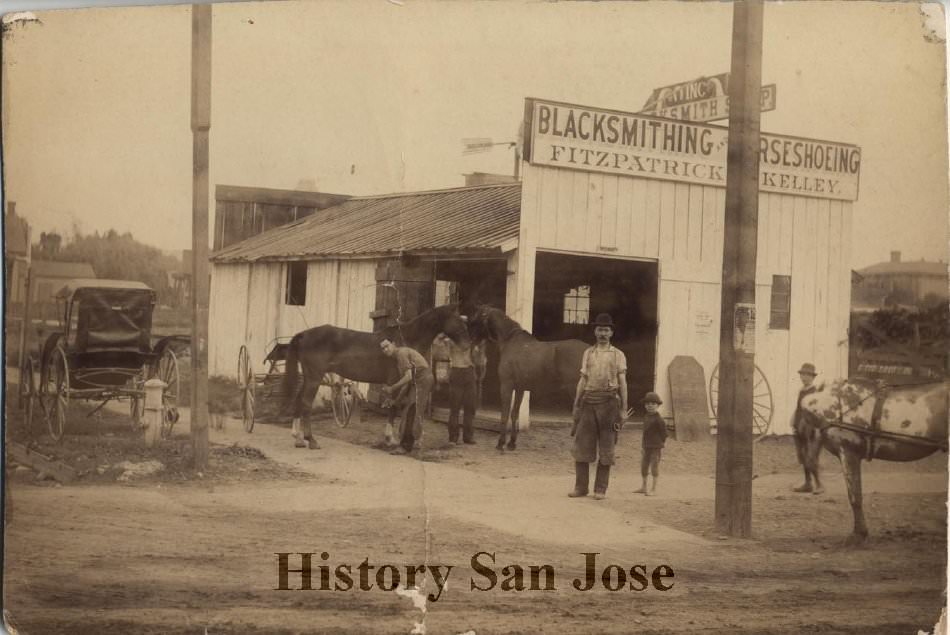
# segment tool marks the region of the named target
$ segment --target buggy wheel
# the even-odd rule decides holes
[[[356,397],[351,383],[344,380],[333,381],[331,388],[331,406],[336,424],[340,427],[346,427],[350,421],[356,401]]]
[[[47,383],[45,387],[46,405],[45,411],[48,430],[53,440],[58,443],[63,438],[68,410],[68,402],[70,389],[68,360],[61,346],[57,346],[52,352],[49,358],[49,364],[47,372]]]
[[[28,433],[32,434],[32,421],[37,399],[37,388],[35,374],[34,362],[31,357],[26,356],[20,371],[19,391],[20,407],[24,412],[24,424]]]
[[[172,429],[179,419],[178,406],[178,399],[180,392],[180,378],[177,357],[170,347],[165,347],[159,359],[153,376],[166,384],[162,394],[162,403],[163,409],[161,428],[161,438],[166,439],[170,438]]]
[[[771,388],[767,378],[757,365],[754,367],[753,386],[753,438],[756,442],[766,435],[770,427],[772,420],[774,405]],[[714,417],[718,417],[719,379],[719,365],[717,364],[710,377],[709,390],[710,406]]]
[[[252,432],[254,426],[255,386],[255,379],[253,371],[251,367],[249,356],[246,346],[242,345],[239,351],[237,377],[241,394],[242,419],[245,431],[249,433]]]

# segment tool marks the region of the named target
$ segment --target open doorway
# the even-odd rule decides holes
[[[506,304],[507,260],[452,260],[437,262],[435,271],[436,285],[436,305],[458,302],[464,311],[472,309],[476,305],[486,304],[504,310]],[[497,347],[490,342],[486,347],[487,365],[485,378],[483,383],[482,406],[498,410],[500,400],[498,389],[499,384],[497,371],[499,358]],[[448,406],[447,390],[438,390],[434,399],[437,406]]]
[[[603,257],[573,255],[539,251],[536,259],[533,319],[533,334],[540,340],[578,339],[594,344],[593,329],[590,325],[598,314],[605,312],[611,315],[616,326],[612,343],[626,355],[628,367],[627,377],[630,405],[634,405],[646,392],[654,390],[657,328],[657,306],[658,266],[656,262]],[[532,395],[531,410],[560,413],[571,408],[571,397],[555,393]]]

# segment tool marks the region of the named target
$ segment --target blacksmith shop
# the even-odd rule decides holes
[[[656,390],[665,401],[660,413],[671,416],[669,367],[675,358],[691,358],[706,384],[716,375],[719,352],[727,139],[726,127],[528,98],[525,105],[522,175],[521,181],[332,201],[301,219],[220,248],[212,256],[210,373],[233,376],[238,347],[247,344],[254,358],[262,359],[269,340],[325,323],[366,331],[446,302],[475,302],[496,305],[541,340],[577,338],[592,341],[590,322],[600,311],[612,314],[617,325],[613,343],[627,354],[630,395]],[[771,420],[770,433],[787,434],[802,362],[813,362],[826,378],[847,375],[852,208],[858,192],[860,148],[848,144],[761,133],[756,290],[756,305],[745,313],[739,335],[755,350],[757,410]],[[561,411],[567,406],[554,396],[533,395],[527,400],[536,415]],[[486,404],[498,403],[491,374],[485,385]],[[225,208],[219,195],[217,223]]]

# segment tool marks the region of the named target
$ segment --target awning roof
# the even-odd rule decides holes
[[[330,257],[377,257],[402,254],[424,255],[462,253],[478,255],[499,254],[503,246],[517,240],[519,231],[521,184],[516,183],[353,198],[300,220],[268,231],[215,252],[210,259],[218,263],[316,259]]]

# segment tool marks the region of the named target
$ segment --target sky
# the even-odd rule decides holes
[[[433,2],[361,0],[215,4],[214,8],[210,184],[309,189],[357,195],[456,187],[472,171],[512,173],[512,151],[501,145],[489,153],[464,155],[462,139],[476,137],[515,141],[525,96],[637,112],[654,88],[730,69],[732,10],[727,2]],[[191,247],[190,9],[189,5],[38,11],[39,21],[9,26],[3,40],[3,126],[4,194],[39,231],[129,231],[138,239],[168,250]],[[853,268],[888,260],[890,250],[901,250],[904,259],[947,260],[948,172],[944,19],[938,5],[890,2],[767,2],[764,18],[762,83],[777,85],[777,108],[762,115],[762,131],[856,144],[862,148],[861,190],[854,208]]]

